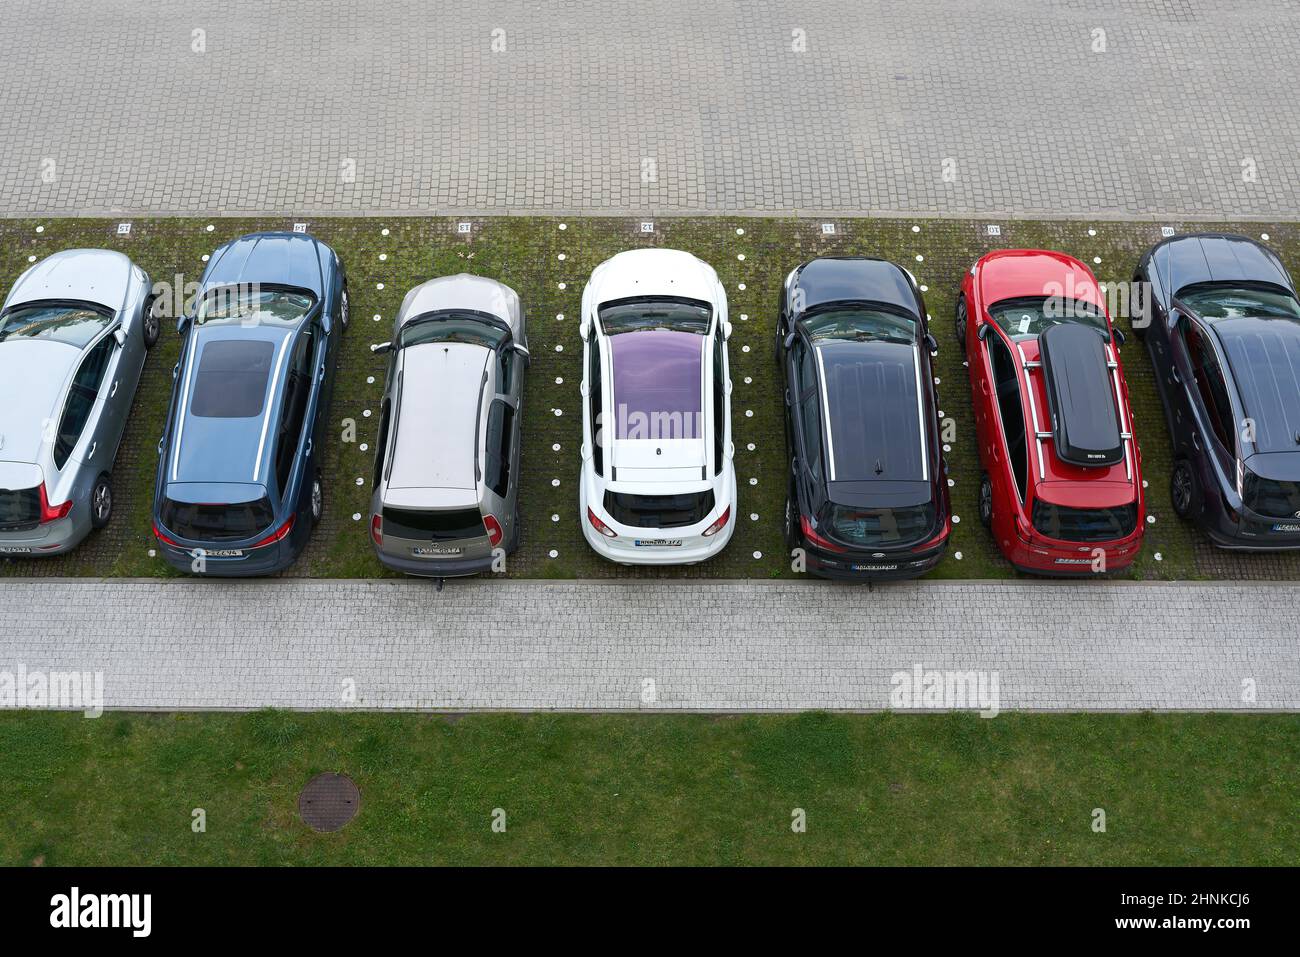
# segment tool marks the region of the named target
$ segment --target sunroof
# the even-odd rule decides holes
[[[202,352],[190,405],[192,413],[197,416],[216,418],[245,418],[259,416],[262,412],[275,346],[271,341],[223,341],[208,342]]]
[[[701,335],[678,331],[655,330],[622,333],[609,338],[612,353],[616,438],[691,439],[700,438],[702,351],[705,340]]]

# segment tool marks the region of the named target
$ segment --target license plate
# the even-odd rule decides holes
[[[680,539],[650,539],[646,540],[638,539],[633,541],[636,547],[681,547],[684,542]]]
[[[244,556],[244,550],[240,549],[207,549],[203,551],[206,557],[226,558],[235,558]]]
[[[5,554],[23,554],[30,553],[32,550],[30,546],[0,546],[0,553]]]
[[[1272,532],[1295,533],[1300,532],[1300,524],[1290,523],[1275,523],[1272,527]]]
[[[1056,564],[1081,565],[1086,565],[1091,564],[1092,560],[1085,558],[1057,558],[1054,560]]]
[[[461,554],[462,550],[460,547],[417,546],[416,546],[412,550],[414,555],[422,557],[456,555]]]
[[[890,571],[897,570],[899,566],[895,564],[882,565],[878,564],[874,565],[870,564],[855,564],[850,567],[854,571]]]

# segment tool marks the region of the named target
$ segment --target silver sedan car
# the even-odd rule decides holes
[[[0,310],[0,556],[59,554],[75,547],[91,530],[108,524],[112,509],[111,471],[148,350],[157,340],[160,326],[148,275],[121,252],[82,249],[62,251],[32,266],[16,282]]]

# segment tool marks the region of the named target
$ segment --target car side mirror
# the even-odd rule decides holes
[[[982,342],[986,340],[992,332],[992,327],[987,322],[979,326],[977,330],[977,338]]]
[[[177,319],[177,334],[184,334],[189,326],[190,318],[188,315],[183,314]]]
[[[373,354],[384,354],[392,351],[392,345],[391,340],[387,342],[371,344],[370,349]]]
[[[1113,327],[1112,332],[1112,339],[1117,347],[1124,345],[1126,341],[1126,337],[1122,330]]]
[[[580,321],[579,330],[580,337],[584,342],[589,339],[591,330],[591,323],[589,317],[584,315]]]
[[[512,345],[513,350],[526,358],[530,358],[530,351],[524,346],[514,342]]]
[[[119,325],[114,331],[113,336],[119,348],[120,347],[124,347],[126,340],[126,333]]]
[[[721,323],[721,329],[724,340],[729,340],[732,333],[732,325],[729,319],[723,319]]]
[[[787,351],[791,349],[795,342],[796,338],[796,334],[792,332],[787,334],[783,342],[783,348]]]
[[[938,350],[938,345],[937,341],[933,335],[927,332],[925,336],[925,342],[931,354],[937,354]]]

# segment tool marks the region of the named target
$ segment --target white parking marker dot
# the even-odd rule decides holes
[[[557,487],[560,485],[560,481],[558,478],[554,478],[551,483],[553,487]]]
[[[1095,256],[1093,259],[1094,264],[1101,264],[1102,260],[1100,256]]]
[[[747,450],[753,452],[756,448],[756,445],[752,442],[747,445]]]
[[[1157,561],[1162,561],[1162,552],[1154,552],[1154,559]]]
[[[559,253],[557,257],[558,261],[564,261],[568,258],[565,253]]]
[[[360,513],[353,513],[352,518],[355,521],[359,521],[362,517]]]
[[[1091,228],[1088,231],[1088,235],[1091,237],[1095,237],[1097,233],[1095,229]]]
[[[367,384],[373,384],[375,381],[375,377],[373,376],[368,376],[367,379]]]
[[[152,558],[157,556],[156,555],[156,551],[153,549],[149,549],[148,552],[148,557]]]
[[[753,554],[754,559],[758,560],[762,558],[762,551],[755,551]]]
[[[750,521],[758,521],[759,517],[758,513],[750,513]]]
[[[32,255],[30,256],[29,256],[27,262],[31,263],[36,261],[36,256]]]
[[[948,480],[947,478],[947,483],[948,487],[955,487],[955,480],[954,480],[950,478]]]
[[[202,263],[203,262],[208,262],[210,258],[209,254],[204,254],[201,258]]]
[[[368,451],[368,443],[361,443],[359,446],[359,450],[363,452]]]
[[[743,380],[745,384],[752,384],[752,377],[748,376],[746,376]]]
[[[946,452],[950,452],[951,448],[950,444],[944,444],[942,449]]]
[[[560,385],[562,385],[564,381],[562,377],[556,377],[555,382],[555,384]]]
[[[364,485],[364,478],[359,477],[355,479],[356,486],[360,486]]]
[[[928,285],[922,283],[919,288],[922,293],[928,292]]]
[[[742,351],[743,353],[747,353],[750,351],[750,347],[748,345],[744,345],[743,347],[742,345]]]
[[[554,443],[552,447],[553,451],[561,451],[561,443]]]
[[[43,233],[45,231],[45,227],[42,225],[36,227],[35,231],[39,234]]]
[[[1261,233],[1259,238],[1263,241],[1268,241],[1270,237],[1268,233]]]
[[[915,258],[916,262],[920,263],[924,261],[924,256],[921,254],[917,254]]]
[[[363,411],[363,417],[367,418],[371,416],[371,410],[367,409],[366,409],[364,410]]]
[[[381,235],[385,237],[390,236],[390,230],[387,228],[383,228],[381,231]]]
[[[961,520],[959,515],[953,514],[951,517],[951,521],[955,524],[959,524]]]
[[[746,289],[746,284],[742,282],[737,284],[738,290],[743,291]]]
[[[756,486],[758,483],[758,479],[755,477],[751,477],[749,480],[749,484],[752,486]]]
[[[385,284],[381,282],[376,284],[376,289],[381,291],[385,288]]]
[[[214,225],[210,224],[206,226],[206,231],[210,233],[214,231]]]
[[[962,560],[963,557],[962,552],[958,551],[954,553],[955,560]]]
[[[562,321],[564,318],[564,314],[562,313],[557,313],[555,317],[556,321]]]
[[[567,230],[567,224],[565,223],[561,223],[558,225],[558,229],[562,231]]]
[[[1157,521],[1154,515],[1148,515],[1146,519],[1148,524],[1153,524]]]
[[[381,320],[381,316],[380,314],[377,314],[373,315],[372,319],[377,322]]]
[[[737,237],[738,236],[744,235],[745,231],[743,228],[737,228],[735,232],[736,232]]]
[[[379,258],[379,261],[383,262],[387,260],[387,254],[383,254],[381,253],[378,258]]]
[[[557,417],[561,417],[563,414],[562,409],[556,408],[554,411],[554,415]]]
[[[548,553],[549,557],[553,559],[558,557],[558,551],[552,548]]]
[[[558,289],[563,290],[567,289],[567,283],[563,282],[557,283]]]
[[[745,413],[745,417],[748,418],[752,418],[753,416],[753,411],[751,410],[746,410]]]
[[[741,313],[740,317],[742,321],[748,321],[748,314]]]
[[[563,344],[557,344],[554,351],[558,353],[563,352]]]
[[[919,233],[921,228],[919,225],[913,225],[910,230],[914,233]]]
[[[738,262],[739,261],[744,261],[746,257],[745,258],[745,254],[742,253],[737,255]]]
[[[1145,489],[1149,486],[1146,479],[1142,480],[1142,487]]]
[[[560,517],[558,514],[552,514],[551,519],[553,523],[559,521]]]

